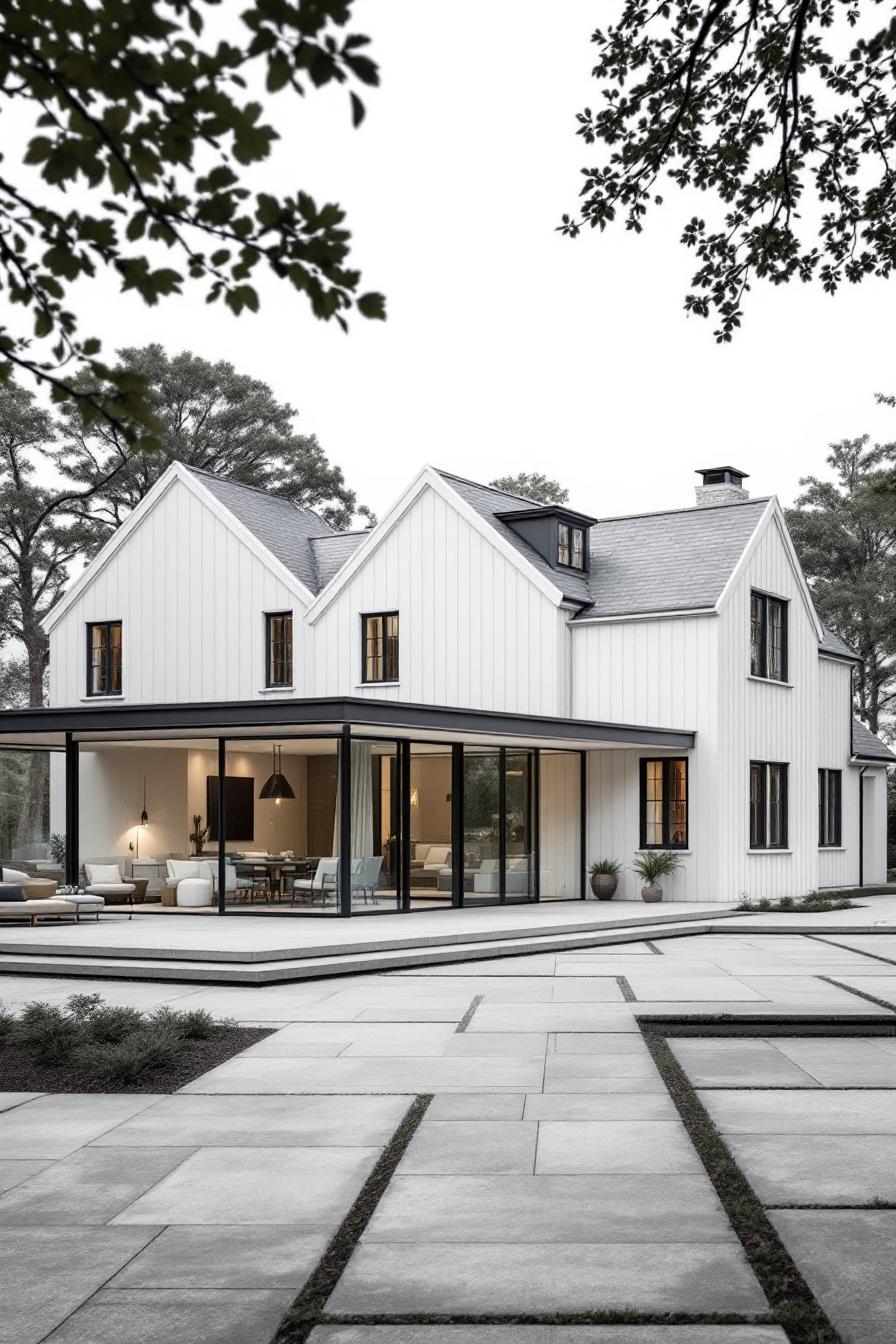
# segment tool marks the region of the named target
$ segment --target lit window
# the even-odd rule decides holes
[[[558,526],[558,563],[563,566],[584,570],[585,566],[585,535],[583,529],[560,522]]]
[[[87,696],[117,695],[122,693],[122,621],[106,621],[87,624]]]
[[[640,781],[641,848],[688,848],[688,763],[686,758],[662,758],[658,759],[642,759]]]
[[[266,687],[287,687],[293,684],[293,616],[291,612],[266,613]]]
[[[368,614],[362,617],[362,682],[369,683],[398,681],[399,673],[399,616],[397,612]]]

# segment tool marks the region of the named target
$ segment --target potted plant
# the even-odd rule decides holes
[[[203,852],[203,848],[208,836],[209,827],[202,827],[202,816],[197,814],[193,816],[193,830],[189,837],[194,847],[194,856],[201,856]]]
[[[661,901],[664,897],[660,883],[663,878],[671,877],[682,865],[681,856],[673,851],[663,850],[649,850],[636,856],[633,863],[633,868],[636,874],[641,877],[644,883],[641,890],[642,899],[649,903]]]
[[[596,899],[607,901],[612,899],[617,889],[619,877],[622,865],[614,859],[605,858],[591,864],[590,872],[590,881],[592,891]]]

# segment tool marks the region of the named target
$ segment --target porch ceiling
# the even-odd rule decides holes
[[[361,736],[423,737],[427,740],[492,743],[511,740],[519,745],[580,749],[646,747],[685,750],[694,745],[695,732],[680,729],[511,714],[502,712],[412,704],[356,697],[329,697],[285,701],[184,703],[156,705],[88,705],[53,708],[35,708],[0,712],[0,748],[64,749],[67,732],[76,740],[105,740],[194,738],[201,733],[231,738],[287,735],[310,731],[317,734],[338,732],[348,724]]]

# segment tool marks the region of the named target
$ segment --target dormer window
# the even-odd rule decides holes
[[[558,526],[558,551],[557,560],[560,565],[580,570],[585,568],[585,559],[584,530],[561,521]]]

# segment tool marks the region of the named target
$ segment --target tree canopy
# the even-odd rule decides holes
[[[896,713],[896,497],[889,488],[896,444],[871,445],[866,436],[833,444],[827,461],[835,476],[831,481],[812,476],[801,479],[802,492],[786,517],[820,617],[854,649],[864,662],[856,677],[856,710],[876,733],[883,719]]]
[[[186,351],[171,357],[159,344],[120,350],[118,370],[137,373],[147,385],[149,401],[160,427],[156,447],[136,454],[116,425],[99,419],[85,428],[74,406],[63,407],[57,463],[64,475],[85,488],[106,482],[74,509],[97,543],[101,544],[141,500],[173,461],[288,497],[303,506],[317,510],[334,528],[349,529],[356,511],[372,520],[372,514],[346,485],[342,469],[330,462],[315,436],[295,432],[296,411],[288,404],[278,402],[268,384],[237,372],[228,361],[211,362]]]
[[[603,147],[602,161],[585,168],[580,210],[563,216],[560,231],[575,238],[585,227],[602,230],[619,217],[630,230],[641,233],[649,208],[663,203],[659,190],[664,179],[681,188],[695,188],[711,198],[712,220],[694,214],[683,230],[681,242],[696,253],[698,264],[684,307],[694,314],[717,318],[716,339],[727,342],[741,322],[744,297],[755,278],[777,285],[796,279],[819,282],[828,293],[872,275],[889,276],[896,257],[896,21],[886,0],[683,0],[655,5],[644,0],[625,0],[619,21],[592,33],[598,59],[591,73],[600,85],[600,105],[578,113],[578,132],[586,145]]]
[[[499,477],[489,482],[492,486],[503,491],[546,504],[563,504],[568,502],[568,491],[556,481],[539,472],[522,472],[517,474]]]
[[[349,265],[349,234],[339,205],[318,202],[300,187],[251,191],[244,183],[244,170],[267,161],[279,134],[246,89],[263,81],[270,101],[283,90],[302,95],[333,82],[350,85],[350,106],[356,126],[365,114],[358,88],[378,84],[378,69],[365,50],[368,38],[348,31],[352,0],[251,0],[231,18],[228,38],[221,37],[221,5],[212,0],[102,0],[7,0],[0,10],[0,96],[7,108],[35,117],[20,156],[6,133],[0,176],[0,289],[9,304],[25,310],[17,326],[0,326],[0,378],[16,367],[50,385],[59,401],[73,398],[86,425],[103,419],[134,443],[158,429],[142,378],[123,366],[110,367],[101,357],[100,343],[72,308],[71,286],[106,269],[149,304],[198,285],[209,302],[224,302],[235,314],[259,308],[256,274],[269,273],[305,297],[316,317],[344,323],[350,309],[372,319],[385,316],[382,295],[362,292],[360,274]]]

